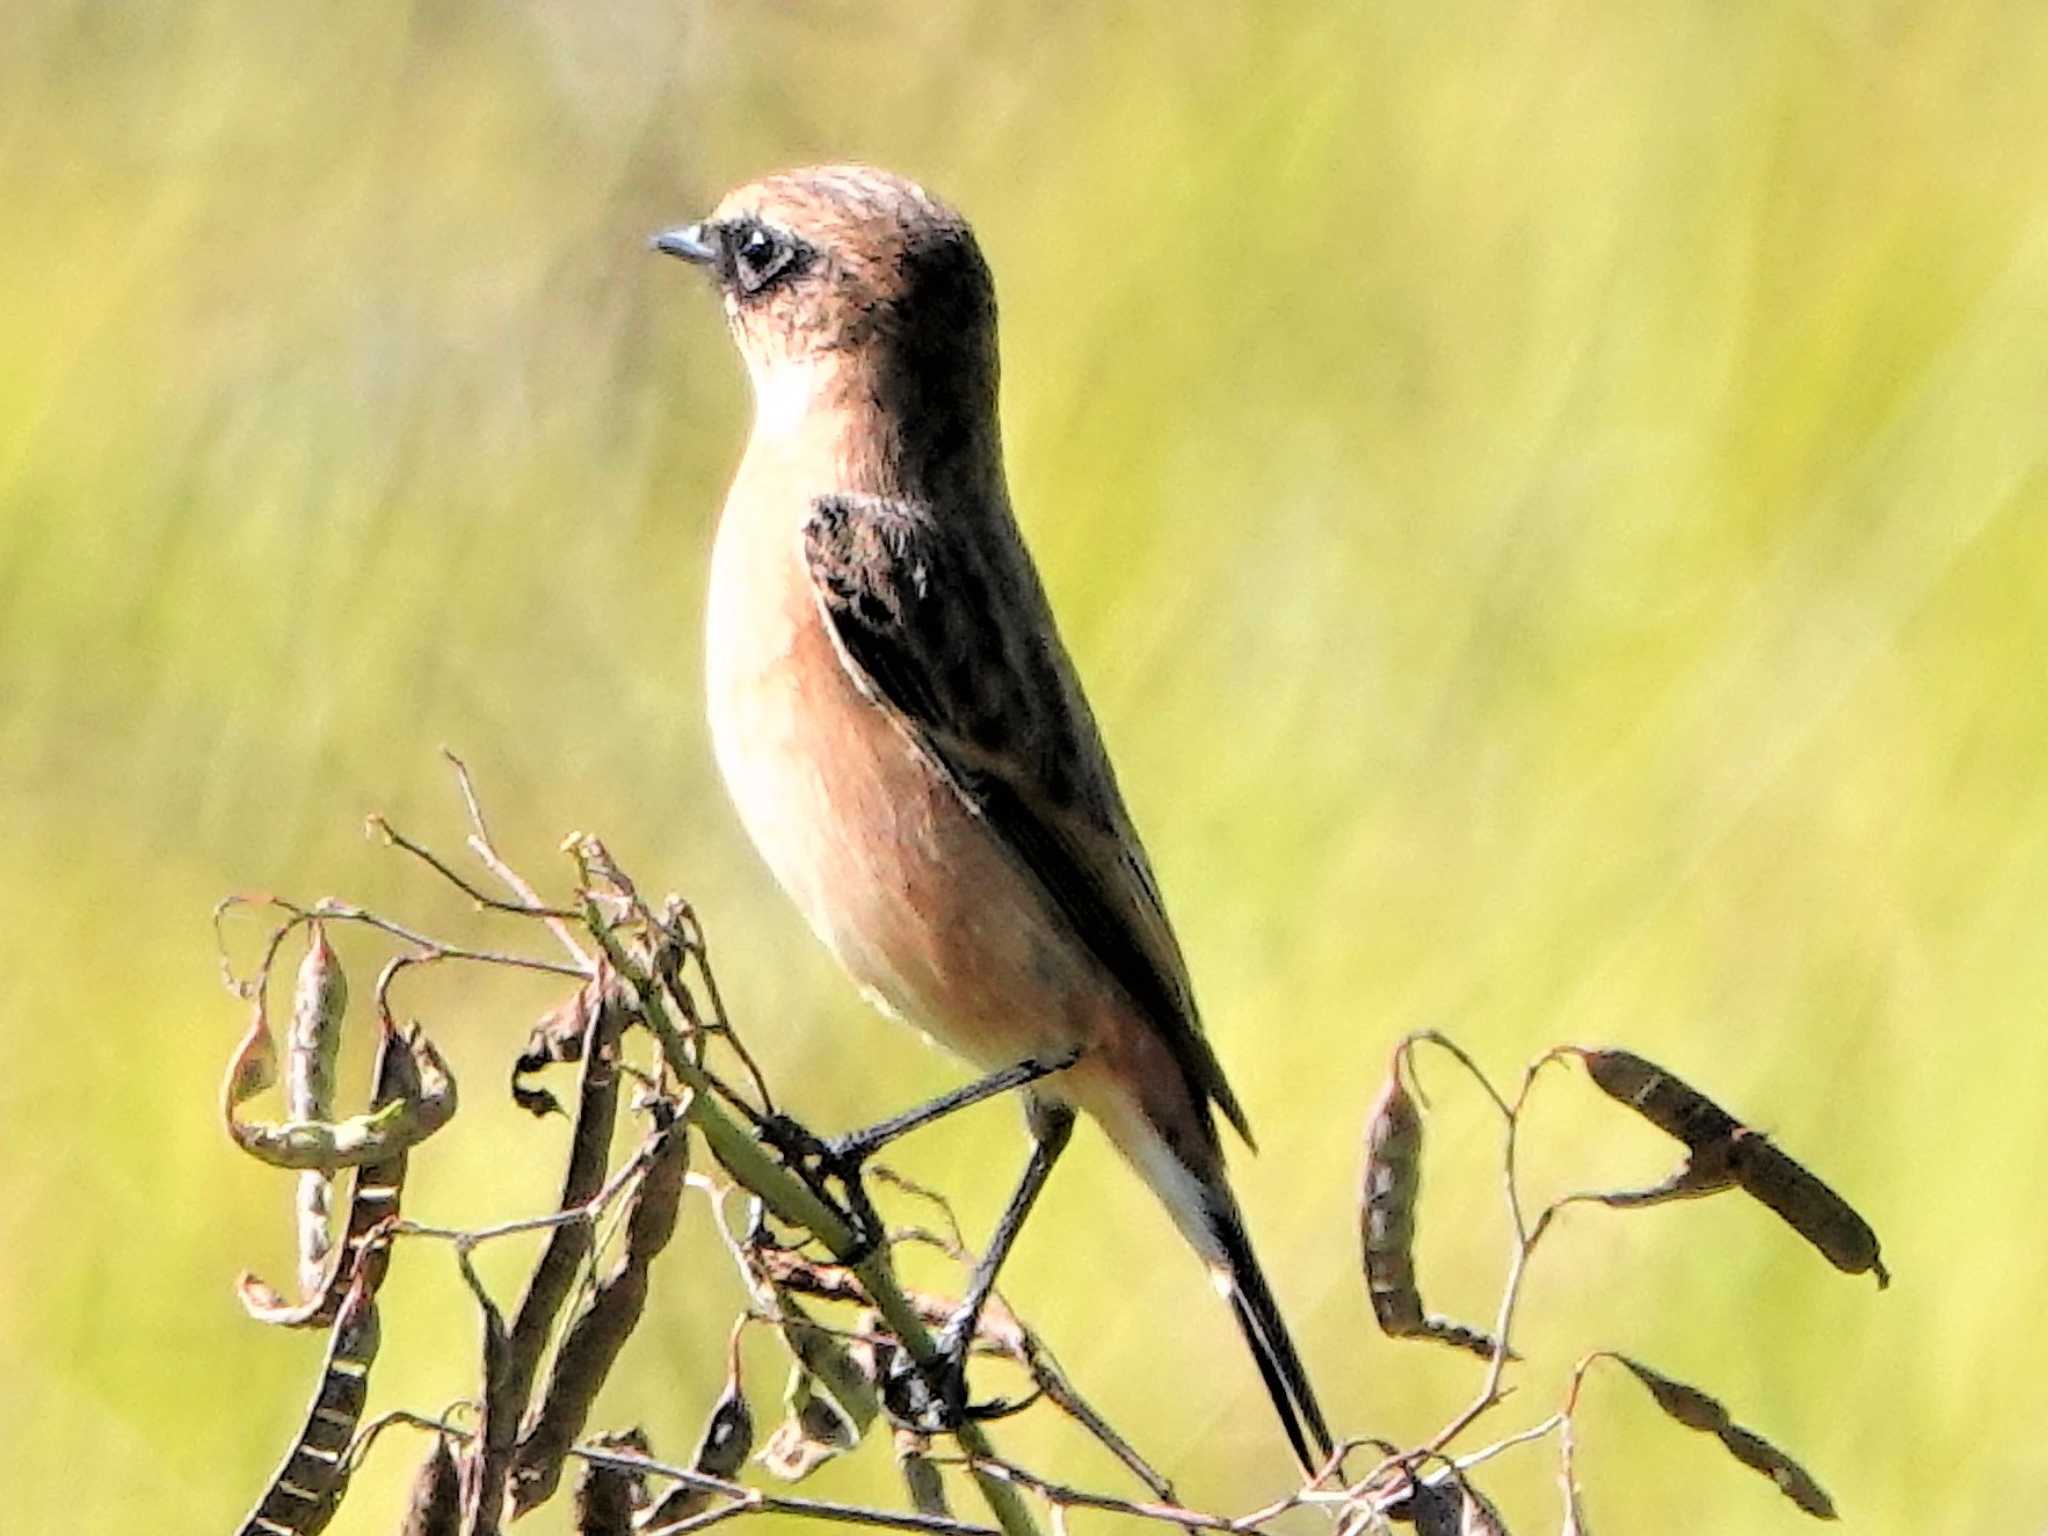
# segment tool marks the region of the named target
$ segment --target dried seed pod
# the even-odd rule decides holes
[[[415,1476],[408,1510],[399,1536],[457,1536],[460,1524],[460,1482],[458,1469],[447,1436],[436,1434],[432,1449]]]
[[[615,1465],[586,1463],[577,1477],[572,1499],[577,1536],[630,1536],[634,1520],[646,1505],[646,1476],[640,1471]],[[604,1449],[647,1456],[650,1445],[644,1432],[635,1428],[621,1432],[596,1435],[593,1443]]]
[[[1658,1405],[1667,1415],[1683,1426],[1697,1431],[1718,1434],[1731,1423],[1726,1407],[1718,1400],[1702,1390],[1664,1375],[1629,1357],[1619,1355],[1618,1360],[1644,1385]]]
[[[930,1459],[930,1437],[900,1425],[895,1431],[894,1444],[896,1459],[914,1510],[921,1515],[950,1519],[951,1512],[947,1501],[941,1469]]]
[[[1692,1148],[1731,1138],[1739,1128],[1738,1122],[1718,1105],[1657,1065],[1630,1051],[1575,1048],[1594,1083],[1612,1098],[1630,1106],[1649,1121]]]
[[[221,1088],[221,1118],[232,1136],[236,1122],[235,1110],[271,1086],[277,1079],[277,1052],[264,1005],[260,997],[251,1005],[250,1022],[230,1059]]]
[[[800,1481],[826,1461],[856,1447],[861,1435],[844,1411],[827,1392],[816,1390],[818,1383],[801,1365],[794,1368],[787,1397],[791,1415],[778,1427],[757,1459],[775,1476],[789,1482]]]
[[[1501,1512],[1466,1479],[1452,1471],[1431,1483],[1414,1483],[1406,1499],[1386,1511],[1390,1518],[1413,1525],[1419,1536],[1509,1536]]]
[[[1819,1519],[1833,1520],[1838,1517],[1830,1497],[1804,1468],[1766,1440],[1741,1426],[1731,1425],[1720,1432],[1720,1438],[1733,1456],[1744,1464],[1771,1478],[1785,1495],[1803,1511]]]
[[[316,1169],[327,1173],[388,1159],[428,1138],[448,1122],[456,1108],[455,1083],[442,1057],[415,1025],[408,1042],[416,1058],[420,1084],[419,1094],[383,1103],[367,1113],[340,1120],[320,1121],[289,1120],[280,1124],[240,1121],[229,1107],[227,1129],[238,1146],[259,1160],[276,1167],[298,1170]],[[261,1048],[253,1025],[231,1069],[230,1087],[249,1081],[260,1064]]]
[[[1374,1314],[1382,1330],[1392,1336],[1405,1336],[1421,1330],[1425,1312],[1415,1279],[1412,1252],[1419,1181],[1422,1126],[1418,1108],[1396,1071],[1391,1071],[1368,1117],[1365,1159],[1361,1181],[1360,1212],[1364,1274]]]
[[[348,993],[346,976],[320,922],[309,923],[308,949],[296,975],[292,1020],[287,1036],[286,1091],[288,1112],[296,1119],[321,1119],[331,1112],[335,1095],[335,1072]]]
[[[1669,1417],[1688,1428],[1715,1435],[1737,1460],[1771,1478],[1783,1494],[1804,1511],[1820,1519],[1836,1519],[1836,1512],[1829,1496],[1803,1467],[1763,1437],[1733,1422],[1724,1405],[1704,1391],[1666,1376],[1627,1356],[1612,1356],[1639,1380]]]
[[[1577,1198],[1590,1199],[1614,1208],[1644,1207],[1676,1200],[1701,1198],[1734,1187],[1737,1179],[1730,1165],[1730,1143],[1713,1143],[1695,1149],[1672,1175],[1656,1185],[1638,1189],[1590,1192]]]
[[[752,1451],[755,1429],[752,1413],[742,1390],[735,1351],[725,1389],[708,1418],[692,1461],[692,1469],[706,1476],[734,1480]],[[679,1482],[672,1485],[660,1500],[636,1517],[636,1528],[659,1530],[706,1511],[719,1495],[710,1489]]]
[[[335,1101],[335,1075],[348,993],[345,974],[320,922],[310,923],[308,948],[297,975],[291,1024],[286,1038],[285,1087],[288,1114],[297,1121],[324,1122],[332,1113]],[[331,1196],[333,1176],[327,1171],[309,1170],[299,1176],[296,1198],[300,1285],[303,1294],[316,1292],[323,1282],[331,1245]]]
[[[246,1272],[236,1282],[237,1294],[251,1318],[274,1325],[325,1327],[332,1323],[347,1292],[360,1273],[371,1290],[380,1284],[389,1261],[389,1245],[370,1241],[371,1233],[398,1214],[408,1161],[406,1145],[399,1145],[390,1155],[355,1170],[343,1241],[318,1287],[294,1305],[253,1274]],[[374,1070],[372,1107],[422,1099],[427,1091],[422,1080],[423,1068],[437,1068],[443,1074],[434,1091],[453,1105],[453,1087],[431,1046],[417,1028],[404,1038],[388,1026],[381,1029]]]
[[[1423,1128],[1418,1106],[1401,1079],[1397,1061],[1368,1116],[1360,1194],[1360,1226],[1364,1276],[1376,1321],[1388,1337],[1429,1337],[1490,1359],[1496,1341],[1482,1332],[1426,1312],[1416,1279],[1413,1258]]]
[[[736,1477],[753,1449],[755,1429],[752,1413],[736,1376],[729,1379],[707,1422],[693,1459],[693,1468],[707,1475],[728,1478]]]
[[[1881,1290],[1889,1284],[1874,1231],[1847,1202],[1812,1172],[1776,1148],[1763,1133],[1752,1130],[1678,1078],[1632,1052],[1574,1047],[1598,1087],[1689,1146],[1687,1165],[1662,1184],[1646,1190],[1602,1192],[1584,1196],[1612,1206],[1647,1205],[1670,1199],[1697,1197],[1736,1185],[1771,1209],[1838,1268],[1849,1273],[1873,1272]]]
[[[335,1322],[322,1375],[305,1423],[284,1461],[240,1529],[240,1536],[316,1536],[332,1519],[348,1481],[345,1454],[360,1421],[367,1394],[367,1376],[379,1348],[380,1334],[372,1289],[359,1279],[343,1304]]]
[[[1740,1134],[1731,1147],[1730,1158],[1735,1178],[1747,1193],[1774,1211],[1834,1265],[1848,1274],[1872,1272],[1880,1289],[1887,1287],[1890,1279],[1881,1260],[1878,1239],[1869,1224],[1827,1184],[1782,1151],[1760,1132]]]
[[[674,1120],[658,1127],[649,1137],[646,1168],[627,1205],[627,1244],[586,1304],[573,1316],[553,1360],[544,1390],[519,1442],[513,1481],[515,1512],[523,1512],[549,1497],[558,1483],[564,1457],[585,1423],[595,1398],[645,1309],[651,1263],[671,1236],[687,1170],[688,1144],[685,1125]],[[545,1332],[536,1321],[531,1334],[536,1349]],[[527,1310],[522,1306],[521,1324],[527,1324]]]
[[[876,1360],[872,1345],[854,1344],[817,1325],[795,1296],[778,1291],[777,1304],[783,1337],[815,1391],[829,1396],[858,1439],[872,1423],[880,1407],[875,1378]]]

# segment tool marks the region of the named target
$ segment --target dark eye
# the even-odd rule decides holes
[[[795,252],[791,244],[760,225],[750,225],[737,233],[732,249],[734,277],[742,292],[751,295],[765,287],[788,266]]]

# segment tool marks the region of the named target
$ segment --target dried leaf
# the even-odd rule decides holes
[[[514,1061],[510,1092],[516,1104],[538,1117],[562,1112],[560,1103],[552,1092],[524,1081],[550,1064],[571,1063],[582,1059],[584,1041],[602,994],[595,980],[579,987],[575,993],[550,1008],[534,1025],[524,1051]]]

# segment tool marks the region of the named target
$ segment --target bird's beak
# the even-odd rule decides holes
[[[650,248],[695,264],[706,265],[716,262],[718,255],[713,232],[700,222],[658,233],[649,239]]]

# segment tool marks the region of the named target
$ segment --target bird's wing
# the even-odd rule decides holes
[[[802,531],[802,550],[822,614],[843,663],[863,695],[888,714],[980,819],[1172,1049],[1198,1100],[1213,1101],[1250,1145],[1250,1128],[1201,1029],[1179,948],[1141,845],[1131,825],[1093,719],[1056,632],[1035,572],[1006,517],[995,527],[979,522],[971,539],[920,504],[840,494],[817,499]]]

